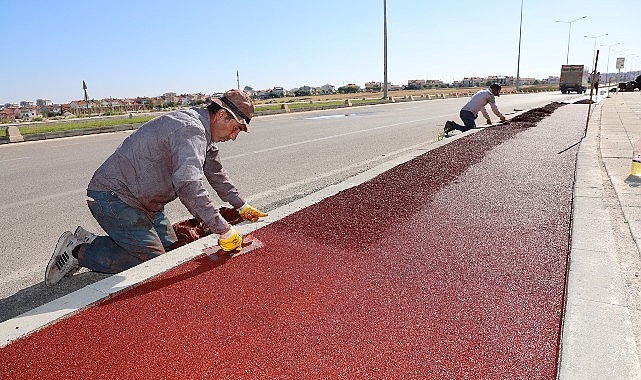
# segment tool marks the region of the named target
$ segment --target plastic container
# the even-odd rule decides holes
[[[624,181],[631,186],[636,187],[641,185],[641,137],[636,143],[633,149],[633,154],[631,168],[631,174]]]

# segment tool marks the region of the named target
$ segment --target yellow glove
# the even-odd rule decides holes
[[[221,248],[226,252],[236,251],[241,249],[242,245],[242,237],[232,226],[228,231],[220,235],[218,239],[218,243]]]
[[[265,217],[269,215],[265,213],[246,203],[239,209],[239,213],[243,220],[248,220],[253,222],[257,222],[260,217]]]

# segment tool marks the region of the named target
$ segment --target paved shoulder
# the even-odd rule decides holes
[[[638,93],[636,99],[624,93],[614,95],[596,106],[591,116],[586,136],[581,144],[577,165],[572,234],[572,249],[567,289],[567,300],[564,324],[559,379],[641,379],[639,356],[641,345],[641,294],[639,251],[639,238],[641,230],[641,188],[631,188],[623,182],[630,172],[633,143],[641,136],[641,112]]]

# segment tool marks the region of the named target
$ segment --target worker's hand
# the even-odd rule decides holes
[[[246,203],[239,209],[239,213],[243,220],[248,220],[253,222],[257,222],[260,217],[264,217],[268,216],[268,214],[263,212],[252,206]]]
[[[230,229],[226,232],[220,235],[218,239],[218,243],[221,248],[226,252],[236,251],[241,249],[242,245],[242,236],[230,225]]]
[[[500,118],[501,122],[506,122],[507,120],[505,116],[501,116]]]
[[[492,125],[492,122],[490,118],[487,118],[486,121],[487,125]]]

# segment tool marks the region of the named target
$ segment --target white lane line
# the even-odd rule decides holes
[[[295,146],[357,134],[393,127],[420,122],[424,122],[431,119],[444,117],[446,116],[434,116],[429,118],[413,120],[404,122],[384,125],[367,129],[342,133],[329,136],[292,143],[241,154],[225,157],[226,160],[277,150],[284,149]],[[331,176],[372,162],[378,161],[373,159],[332,171],[316,176],[285,185],[279,188],[270,190],[247,198],[252,199],[262,198],[280,191],[284,191],[293,187],[303,185],[317,179]],[[77,194],[83,194],[87,190],[83,188],[37,198],[11,203],[0,204],[0,210],[4,210],[59,198],[63,198]],[[422,143],[413,146],[407,147],[397,151],[386,153],[386,155],[394,155],[416,148],[427,143]],[[75,144],[64,144],[67,145],[77,145]]]
[[[370,164],[376,163],[381,161],[381,157],[369,159],[361,162],[346,166],[320,174],[317,174],[312,177],[305,178],[298,181],[289,183],[282,186],[259,193],[251,195],[247,197],[247,202],[256,202],[256,200],[270,197],[281,192],[284,192],[294,188],[316,182],[322,179],[346,172]],[[431,142],[422,142],[422,143],[400,149],[392,152],[388,152],[385,156],[386,160],[393,156],[396,156],[431,144]]]
[[[14,161],[27,159],[31,159],[33,157],[19,157],[15,158],[3,160],[0,160],[0,163],[9,162]]]
[[[301,145],[322,141],[343,137],[351,135],[364,133],[377,130],[400,126],[401,125],[423,122],[434,119],[447,117],[449,115],[441,115],[428,118],[415,120],[404,122],[385,125],[361,130],[342,133],[313,139],[305,140],[297,142],[254,151],[230,156],[225,156],[225,160],[248,156],[254,154],[258,154],[272,151],[279,150]]]
[[[78,189],[59,193],[40,197],[38,197],[27,200],[10,203],[0,203],[0,210],[4,210],[16,207],[20,207],[32,204],[51,200],[61,198],[65,198],[79,194],[85,194],[87,188]]]

